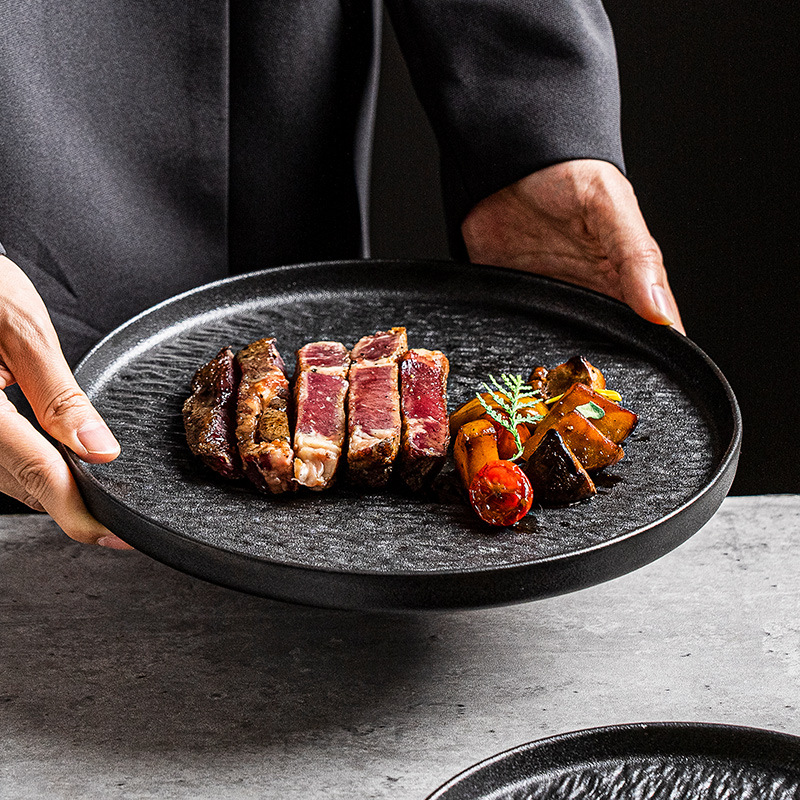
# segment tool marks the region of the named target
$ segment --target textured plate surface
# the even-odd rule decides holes
[[[800,737],[760,729],[699,723],[645,723],[585,730],[533,742],[495,756],[463,772],[431,795],[428,800],[612,800],[800,800]]]
[[[120,440],[123,454],[109,465],[88,465],[70,458],[79,484],[94,514],[138,549],[181,570],[233,588],[295,602],[349,608],[422,608],[476,606],[516,602],[574,590],[623,574],[661,556],[697,531],[719,507],[732,482],[739,450],[740,418],[734,397],[720,372],[696,346],[674,331],[645,323],[619,302],[565,284],[507,270],[433,262],[370,262],[299,265],[244,275],[204,287],[156,306],[105,338],[76,369],[78,379]],[[450,409],[468,399],[490,372],[527,372],[534,364],[554,365],[579,352],[604,371],[608,382],[640,416],[640,425],[625,445],[627,456],[604,475],[596,498],[571,508],[536,510],[514,528],[488,531],[461,500],[452,471],[445,468],[431,497],[413,498],[396,491],[362,495],[344,488],[275,499],[217,477],[190,456],[183,433],[181,409],[193,371],[226,344],[236,349],[259,337],[275,335],[288,365],[302,343],[331,338],[352,346],[361,335],[394,325],[407,326],[410,346],[441,349],[450,357]]]

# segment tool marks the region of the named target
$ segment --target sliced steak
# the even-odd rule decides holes
[[[297,369],[295,379],[296,421],[294,436],[294,480],[299,484],[315,490],[321,490],[333,484],[347,429],[346,423],[345,400],[348,389],[349,352],[343,344],[336,342],[316,342],[304,346],[297,352]]]
[[[414,491],[419,491],[435,477],[445,460],[449,443],[449,426],[447,410],[447,379],[449,371],[449,361],[442,352],[423,349],[411,349],[400,360],[400,387],[402,422],[402,433],[399,468],[400,477],[407,486]]]
[[[406,328],[395,327],[361,338],[351,353],[352,363],[349,373],[350,388],[348,398],[348,470],[351,481],[356,485],[373,488],[385,486],[389,481],[395,459],[399,450],[401,427],[398,368],[398,360],[407,350]]]
[[[239,459],[235,436],[236,391],[238,378],[238,369],[232,349],[225,347],[209,362],[196,371],[191,382],[191,394],[183,406],[183,417],[187,440],[190,450],[208,466],[226,478],[240,477]]]
[[[401,429],[397,363],[392,361],[387,363],[373,364],[361,362],[352,364],[349,373],[350,387],[348,397],[348,449],[347,460],[350,479],[355,485],[378,489],[388,483],[399,448]]]
[[[371,363],[372,364],[396,362],[408,350],[406,329],[402,327],[394,327],[387,331],[378,332],[361,338],[351,352],[351,359],[355,362]]]
[[[293,453],[290,442],[290,431],[288,415],[289,384],[285,374],[285,367],[276,347],[274,338],[265,338],[252,343],[240,351],[236,357],[241,373],[238,393],[236,439],[245,474],[257,487],[275,494],[294,489],[293,476]]]
[[[308,344],[300,348],[297,352],[297,362],[296,375],[305,370],[312,370],[334,374],[340,374],[346,378],[350,363],[350,354],[347,348],[340,342],[326,341],[321,341]]]

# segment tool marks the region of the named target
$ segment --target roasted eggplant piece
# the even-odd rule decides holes
[[[596,488],[590,476],[556,429],[551,428],[544,435],[524,467],[524,471],[531,483],[536,501],[546,505],[564,505],[586,499],[596,494]]]
[[[454,460],[464,488],[468,490],[476,473],[486,464],[499,459],[497,444],[497,436],[493,424],[485,420],[475,420],[465,424],[459,429],[454,441]]]
[[[590,403],[595,404],[602,411],[602,416],[588,418],[590,422],[615,443],[620,444],[634,430],[638,421],[637,415],[581,383],[572,386],[551,408],[551,413],[565,414],[585,406]]]
[[[605,389],[606,385],[605,379],[601,371],[593,366],[582,356],[576,355],[565,362],[547,371],[546,398],[553,398],[568,391],[571,386],[577,383],[581,383],[595,390]]]
[[[567,445],[587,471],[597,470],[618,462],[624,455],[623,449],[599,431],[593,424],[577,411],[571,411],[565,414],[552,411],[537,425],[535,431],[526,443],[522,458],[527,461],[532,455],[548,430],[554,429],[559,432]]]

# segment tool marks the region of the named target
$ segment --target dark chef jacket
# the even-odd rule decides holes
[[[71,363],[106,331],[162,298],[232,273],[283,263],[364,256],[365,203],[380,27],[380,4],[367,0],[8,0],[0,5],[0,240],[45,298]],[[599,0],[391,0],[387,5],[419,94],[434,128],[441,149],[446,211],[453,233],[469,208],[481,198],[545,165],[577,157],[603,158],[621,166],[616,65],[611,31]]]

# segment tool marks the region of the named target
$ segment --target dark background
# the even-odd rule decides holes
[[[623,99],[623,136],[627,168],[651,230],[660,243],[688,333],[720,367],[734,388],[744,417],[744,443],[733,494],[800,492],[798,400],[800,274],[800,201],[798,82],[800,7],[782,0],[749,4],[715,0],[673,2],[605,0],[617,40]],[[378,110],[373,177],[373,255],[380,257],[448,257],[440,197],[436,145],[426,119],[417,102],[390,27],[384,22],[384,54]],[[0,512],[24,508],[0,496]]]
[[[732,385],[744,414],[744,443],[733,494],[800,492],[798,399],[800,268],[798,176],[798,12],[792,4],[775,2],[749,4],[707,0],[665,3],[606,0],[618,47],[623,103],[623,136],[627,169],[652,233],[660,243],[688,334],[717,363]],[[435,141],[414,96],[393,35],[386,23],[373,174],[373,255],[380,257],[447,257]]]

